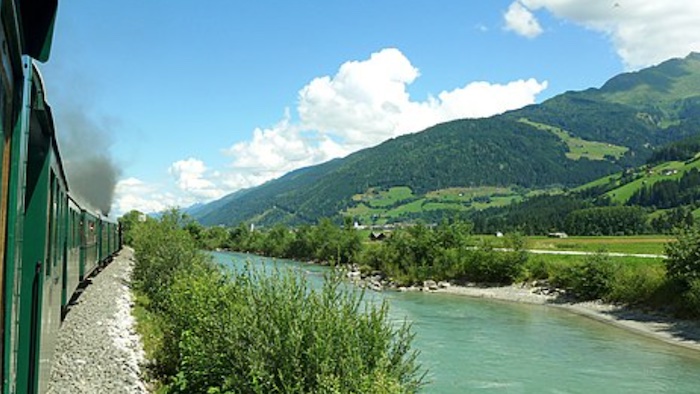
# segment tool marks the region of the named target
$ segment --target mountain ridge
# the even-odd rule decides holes
[[[445,188],[491,186],[531,188],[552,187],[574,187],[612,173],[643,164],[656,147],[696,134],[700,129],[700,95],[692,95],[693,91],[700,92],[700,54],[694,53],[683,59],[673,59],[650,68],[613,77],[600,88],[564,93],[543,102],[487,118],[454,120],[436,125],[417,133],[397,137],[339,159],[293,171],[257,187],[234,193],[205,206],[195,218],[205,225],[225,224],[229,225],[255,220],[262,224],[313,222],[324,216],[335,216],[358,204],[351,197],[372,188],[408,187],[418,195]],[[571,154],[576,144],[581,145],[579,155]],[[595,154],[587,154],[585,149],[601,149]],[[651,98],[647,101],[639,100],[645,93]],[[618,148],[605,152],[605,146]]]

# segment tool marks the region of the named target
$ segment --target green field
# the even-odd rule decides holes
[[[565,130],[555,127],[531,121],[527,119],[520,119],[520,122],[530,125],[539,129],[551,132],[556,135],[567,145],[569,152],[565,153],[567,157],[573,160],[578,160],[584,157],[593,160],[605,160],[605,156],[611,156],[620,159],[630,148],[602,142],[585,140],[572,136]]]
[[[700,168],[700,161],[696,160],[688,163],[676,161],[668,162],[659,165],[637,174],[638,179],[628,183],[605,194],[610,197],[612,202],[623,203],[627,202],[634,192],[645,186],[650,186],[659,181],[664,180],[677,180],[682,177],[683,173],[693,168]]]
[[[353,201],[361,201],[373,208],[383,208],[392,206],[401,201],[411,199],[415,197],[412,191],[409,187],[402,186],[398,187],[393,187],[387,190],[383,190],[374,188],[370,188],[367,192],[353,196]]]
[[[556,255],[536,254],[532,254],[529,258],[534,261],[540,261],[549,264],[568,265],[572,265],[584,263],[591,256],[575,255]],[[610,258],[612,262],[637,266],[649,265],[654,266],[662,266],[664,263],[664,259],[658,258],[650,258],[632,257],[628,256],[620,257],[611,256]]]
[[[648,236],[581,236],[562,238],[551,238],[543,236],[536,236],[526,237],[526,249],[561,251],[578,251],[593,252],[602,251],[618,253],[639,254],[664,254],[664,249],[666,244],[674,239],[664,235],[650,235]],[[504,239],[488,235],[476,236],[477,239],[490,241],[495,243],[495,245],[503,245]]]
[[[352,199],[356,204],[340,213],[343,215],[358,218],[362,224],[384,224],[409,214],[439,210],[455,211],[480,210],[493,207],[502,207],[522,200],[527,197],[543,193],[562,193],[561,189],[528,190],[514,187],[495,187],[491,186],[475,187],[446,188],[429,192],[424,195],[417,195],[408,187],[400,186],[387,189],[370,188],[364,193],[354,195]]]

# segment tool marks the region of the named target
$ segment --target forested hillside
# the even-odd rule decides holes
[[[314,222],[321,217],[335,217],[367,206],[366,202],[352,197],[373,190],[386,190],[400,186],[409,188],[417,201],[435,191],[452,188],[473,188],[496,187],[531,191],[546,188],[573,188],[607,175],[643,165],[660,146],[698,134],[700,130],[700,55],[693,54],[684,59],[675,59],[647,69],[614,77],[601,88],[562,94],[544,102],[491,118],[458,120],[437,125],[415,134],[399,137],[341,159],[295,171],[258,187],[235,193],[198,210],[194,217],[206,225],[248,222],[264,225],[275,223],[293,224]],[[473,201],[459,201],[449,209],[424,209],[435,216],[473,209]],[[406,220],[418,217],[415,210],[404,215]],[[427,198],[420,204],[430,204]]]

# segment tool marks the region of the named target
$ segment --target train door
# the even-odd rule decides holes
[[[32,73],[31,58],[25,57],[22,62],[22,68],[24,72],[24,82],[21,89],[15,89],[14,98],[22,97],[22,101],[13,110],[13,117],[17,118],[11,126],[12,137],[10,142],[9,181],[7,196],[7,203],[2,206],[7,208],[7,231],[6,235],[4,269],[5,273],[3,295],[5,299],[5,305],[3,348],[3,373],[4,393],[22,392],[17,390],[18,366],[20,354],[20,324],[22,316],[21,293],[25,286],[23,279],[23,261],[22,257],[24,237],[24,223],[26,184],[26,166],[28,150],[29,121],[30,115],[28,109],[31,103],[32,81]]]
[[[0,40],[1,44],[0,51],[0,151],[0,380],[4,381],[5,374],[4,370],[5,363],[6,313],[10,306],[7,300],[5,289],[6,283],[6,264],[5,260],[7,248],[6,239],[9,188],[11,149],[12,145],[13,115],[13,73],[9,48],[6,36],[4,20],[0,19]]]

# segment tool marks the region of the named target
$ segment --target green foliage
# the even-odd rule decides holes
[[[669,179],[657,181],[650,186],[644,186],[636,190],[632,195],[627,202],[628,205],[653,206],[659,208],[670,208],[690,204],[700,199],[700,170],[697,168],[692,168],[685,172],[677,179]]]
[[[666,249],[667,260],[666,261],[666,267],[670,278],[677,281],[685,288],[688,289],[693,281],[700,279],[700,228],[697,226],[680,230],[677,236],[677,240],[667,244]]]
[[[668,161],[685,161],[693,158],[700,150],[700,135],[695,135],[690,137],[661,147],[655,150],[647,162],[650,165],[654,165]]]
[[[680,207],[662,212],[650,220],[650,225],[653,231],[660,234],[670,234],[677,228],[684,228],[693,226],[695,222],[692,212],[688,207]]]
[[[577,299],[583,300],[606,299],[612,287],[612,279],[616,268],[613,264],[610,258],[601,252],[590,256],[586,259],[582,265],[573,267],[574,273],[572,276],[573,281],[569,289]]]
[[[501,284],[510,284],[520,277],[528,259],[528,254],[524,251],[521,239],[518,235],[508,246],[511,251],[495,250],[490,242],[482,242],[476,249],[468,250],[463,261],[463,279],[471,282]]]
[[[263,272],[249,266],[244,270],[226,275],[214,270],[181,271],[174,283],[165,313],[170,341],[160,355],[159,364],[174,364],[176,372],[169,386],[169,392],[178,393],[315,393],[325,393],[330,388],[339,393],[409,393],[418,391],[422,380],[415,352],[410,350],[413,336],[408,325],[396,326],[389,322],[386,304],[375,306],[364,301],[361,293],[344,289],[338,276],[328,275],[321,290],[312,290],[304,277],[291,271]]]
[[[136,260],[132,277],[135,286],[149,298],[153,309],[157,310],[161,308],[167,295],[163,289],[168,289],[171,285],[174,277],[178,270],[185,269],[197,263],[204,262],[207,258],[198,248],[197,244],[188,231],[184,229],[189,218],[176,210],[171,210],[163,215],[160,220],[151,219],[139,224],[131,231]]]
[[[217,387],[223,392],[231,391],[257,393],[299,393],[322,392],[330,388],[340,393],[379,392],[415,392],[421,384],[414,353],[409,350],[412,335],[406,325],[396,328],[387,322],[387,305],[376,307],[365,304],[360,293],[341,290],[338,277],[327,277],[320,291],[311,290],[303,277],[290,272],[273,274],[256,271],[250,268],[246,271],[235,274],[225,288],[226,298],[217,312],[230,317],[221,336],[227,338],[219,353],[208,348],[217,344],[207,329],[203,331],[199,342],[192,339],[198,337],[191,333],[180,350],[185,361],[192,352],[193,357],[206,363],[206,371],[221,371],[222,377],[203,381],[209,387]],[[199,392],[198,376],[183,375],[181,379],[188,383],[181,392]],[[218,358],[205,357],[209,354],[220,354]],[[226,376],[226,371],[238,371],[231,376]],[[374,386],[376,379],[383,384]]]
[[[519,203],[499,208],[494,208],[475,212],[468,217],[474,222],[475,232],[485,234],[489,233],[518,231],[528,235],[541,234],[546,234],[553,231],[563,231],[566,227],[566,217],[573,211],[591,207],[591,203],[577,196],[560,194],[556,195],[543,194],[529,198]]]
[[[149,351],[155,362],[155,371],[165,384],[159,392],[187,393],[414,393],[422,386],[422,375],[411,345],[413,335],[408,325],[396,325],[389,320],[387,304],[375,305],[363,299],[363,294],[343,287],[340,276],[328,275],[321,290],[312,289],[303,274],[288,271],[263,272],[250,267],[236,272],[225,272],[199,251],[193,236],[207,233],[188,224],[187,217],[174,210],[167,213],[159,220],[149,220],[134,229],[134,246],[138,256],[132,279],[139,296],[139,328],[150,327]],[[285,245],[290,233],[281,227],[271,230],[271,237],[258,239],[276,245]],[[232,238],[250,240],[252,232],[240,229]],[[346,226],[340,233],[352,230]]]
[[[688,285],[688,289],[686,291],[683,296],[685,303],[685,307],[688,315],[695,317],[700,317],[700,279],[692,279]]]
[[[647,214],[643,208],[637,207],[615,206],[609,207],[596,207],[577,210],[570,213],[566,218],[565,231],[574,235],[626,235],[641,234],[647,231]]]
[[[132,210],[124,215],[118,219],[122,231],[124,244],[129,245],[133,245],[134,238],[133,231],[139,223],[139,219],[144,215],[142,213],[136,210]]]
[[[362,247],[362,241],[358,232],[354,229],[351,221],[347,219],[342,228],[334,223],[330,219],[324,218],[319,221],[317,226],[302,225],[294,231],[280,224],[274,226],[268,230],[257,230],[251,231],[244,223],[229,231],[230,236],[225,247],[235,251],[250,252],[272,257],[291,258],[302,260],[312,260],[321,262],[345,264],[355,262]]]
[[[670,280],[684,301],[683,306],[683,311],[689,315],[696,317],[700,316],[700,227],[695,226],[688,228],[679,230],[677,237],[675,242],[669,242],[666,246],[666,268]]]
[[[606,301],[621,303],[629,305],[648,306],[662,306],[669,301],[663,296],[660,304],[658,300],[659,293],[665,285],[666,279],[666,271],[663,264],[654,263],[646,264],[641,263],[639,264],[616,264],[610,283],[608,294],[606,296]]]

